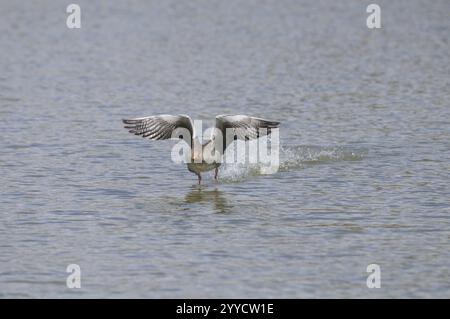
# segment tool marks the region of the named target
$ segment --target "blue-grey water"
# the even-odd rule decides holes
[[[375,1],[380,5],[382,29],[366,28],[366,6],[373,1],[299,1],[295,0],[235,1],[77,1],[81,8],[81,29],[66,28],[68,1],[0,1],[0,297],[87,297],[293,297],[371,297],[450,297],[450,44],[450,1]],[[275,175],[262,175],[254,168],[228,166],[220,170],[218,183],[207,173],[200,188],[195,175],[169,159],[173,141],[148,141],[125,132],[120,119],[163,113],[184,113],[212,125],[216,113],[241,113],[281,121],[281,168]],[[70,263],[81,266],[81,289],[66,288],[66,268]],[[367,289],[367,265],[375,263],[381,267],[381,288]]]

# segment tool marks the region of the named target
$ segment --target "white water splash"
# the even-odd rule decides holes
[[[327,147],[303,145],[290,145],[288,146],[280,147],[280,164],[279,171],[283,172],[302,169],[308,166],[344,161],[356,161],[361,160],[366,156],[367,152],[366,150],[357,150],[344,147]],[[222,181],[229,182],[241,181],[253,176],[263,175],[261,171],[263,164],[237,163],[226,164],[224,163],[221,168],[220,176]]]

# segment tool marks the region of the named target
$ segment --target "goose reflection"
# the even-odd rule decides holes
[[[211,190],[205,190],[200,187],[194,187],[190,192],[186,194],[184,199],[185,203],[191,204],[200,203],[213,203],[214,208],[217,212],[224,213],[228,212],[232,206],[229,205],[225,197],[223,192],[217,189]]]

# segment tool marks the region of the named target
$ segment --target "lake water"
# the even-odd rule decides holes
[[[43,1],[0,1],[0,297],[181,297],[314,297],[346,298],[351,297],[450,297],[450,84],[450,1],[376,1],[381,7],[382,29],[367,29],[367,1],[126,1],[80,1],[82,29],[66,28],[66,1]],[[281,121],[281,168],[275,175],[260,175],[257,169],[230,165],[220,170],[217,183],[208,172],[199,188],[195,174],[169,160],[173,141],[150,141],[130,135],[122,126],[121,119],[162,113],[183,113],[212,125],[215,114],[240,113]],[[81,289],[66,288],[66,268],[70,263],[81,266]],[[367,265],[375,263],[381,267],[381,289],[367,289]]]

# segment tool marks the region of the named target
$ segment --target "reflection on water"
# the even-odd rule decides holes
[[[221,213],[225,213],[229,212],[231,207],[228,203],[224,195],[224,193],[216,188],[213,190],[207,190],[205,187],[199,186],[193,187],[191,191],[185,195],[184,202],[189,204],[202,203],[207,203],[213,205],[214,211]]]

